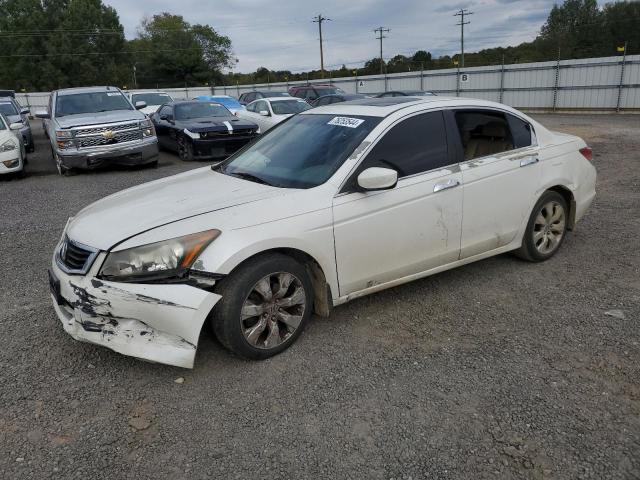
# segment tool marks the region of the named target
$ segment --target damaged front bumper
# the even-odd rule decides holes
[[[214,306],[221,299],[219,295],[192,286],[181,284],[137,284],[102,281],[96,278],[97,271],[104,260],[105,253],[100,253],[94,262],[90,271],[85,276],[65,274],[53,260],[49,277],[54,308],[64,328],[74,339],[104,346],[122,354],[154,362],[187,368],[193,368],[199,335],[204,322]]]

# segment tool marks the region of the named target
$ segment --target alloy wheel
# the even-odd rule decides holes
[[[559,203],[555,201],[551,201],[544,204],[539,211],[535,219],[533,231],[533,242],[538,252],[544,255],[548,255],[557,249],[565,232],[565,211],[563,206]]]
[[[242,333],[246,341],[255,348],[264,349],[272,349],[288,341],[298,328],[303,319],[306,307],[306,294],[303,284],[295,275],[285,272],[277,272],[265,276],[254,285],[242,306],[240,317]]]

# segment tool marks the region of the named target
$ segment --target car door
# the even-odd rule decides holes
[[[450,115],[454,116],[457,129],[456,141],[461,143],[463,157],[460,164],[464,186],[464,199],[461,254],[461,258],[470,257],[505,246],[513,241],[524,222],[528,219],[540,179],[539,152],[533,128],[529,123],[509,113],[486,109],[450,111]]]
[[[422,272],[458,260],[460,246],[462,199],[461,177],[455,154],[449,145],[443,114],[440,110],[412,115],[398,121],[383,133],[333,201],[335,246],[340,295],[346,295]],[[374,165],[398,170],[399,181],[393,189],[374,192],[362,192],[357,189],[357,176],[365,169]]]
[[[265,117],[260,114],[260,111],[267,110],[268,112],[268,108],[265,101],[261,100],[257,100],[252,103],[253,109],[251,112],[251,118],[250,120],[258,125],[262,134],[266,130],[268,130],[269,126],[265,120],[269,117]]]
[[[171,110],[170,106],[164,105],[158,109],[158,111],[151,116],[152,121],[154,125],[156,131],[156,135],[158,139],[158,143],[160,147],[167,148],[167,139],[169,131],[169,123],[165,120],[161,119],[161,116],[168,116],[171,114]]]

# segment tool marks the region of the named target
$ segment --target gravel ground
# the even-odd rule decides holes
[[[540,116],[541,122],[555,129],[580,134],[593,146],[599,175],[597,201],[554,259],[542,264],[529,264],[507,254],[382,292],[337,308],[329,319],[315,318],[297,344],[278,357],[262,362],[244,362],[225,351],[207,334],[202,334],[194,371],[141,362],[96,346],[76,342],[63,332],[50,303],[45,270],[66,219],[88,203],[120,189],[195,167],[164,153],[158,169],[104,171],[63,178],[56,173],[38,122],[37,152],[31,156],[27,179],[0,179],[0,339],[0,478],[204,479],[209,478],[267,479],[580,478],[640,478],[640,244],[639,116]]]

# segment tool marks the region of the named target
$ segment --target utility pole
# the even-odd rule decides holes
[[[373,30],[376,33],[380,35],[375,38],[380,41],[380,74],[383,74],[383,63],[384,65],[383,58],[383,39],[387,37],[383,34],[390,31],[388,28],[386,29],[381,26]]]
[[[324,78],[324,68],[323,49],[322,26],[323,21],[331,21],[331,19],[323,17],[321,13],[316,17],[314,17],[313,23],[318,23],[319,32],[320,50],[321,72],[321,77]]]
[[[457,25],[461,25],[461,56],[460,67],[464,69],[464,25],[469,24],[471,21],[464,21],[466,15],[470,15],[474,12],[470,12],[466,9],[461,9],[453,16],[461,16],[461,21]]]

